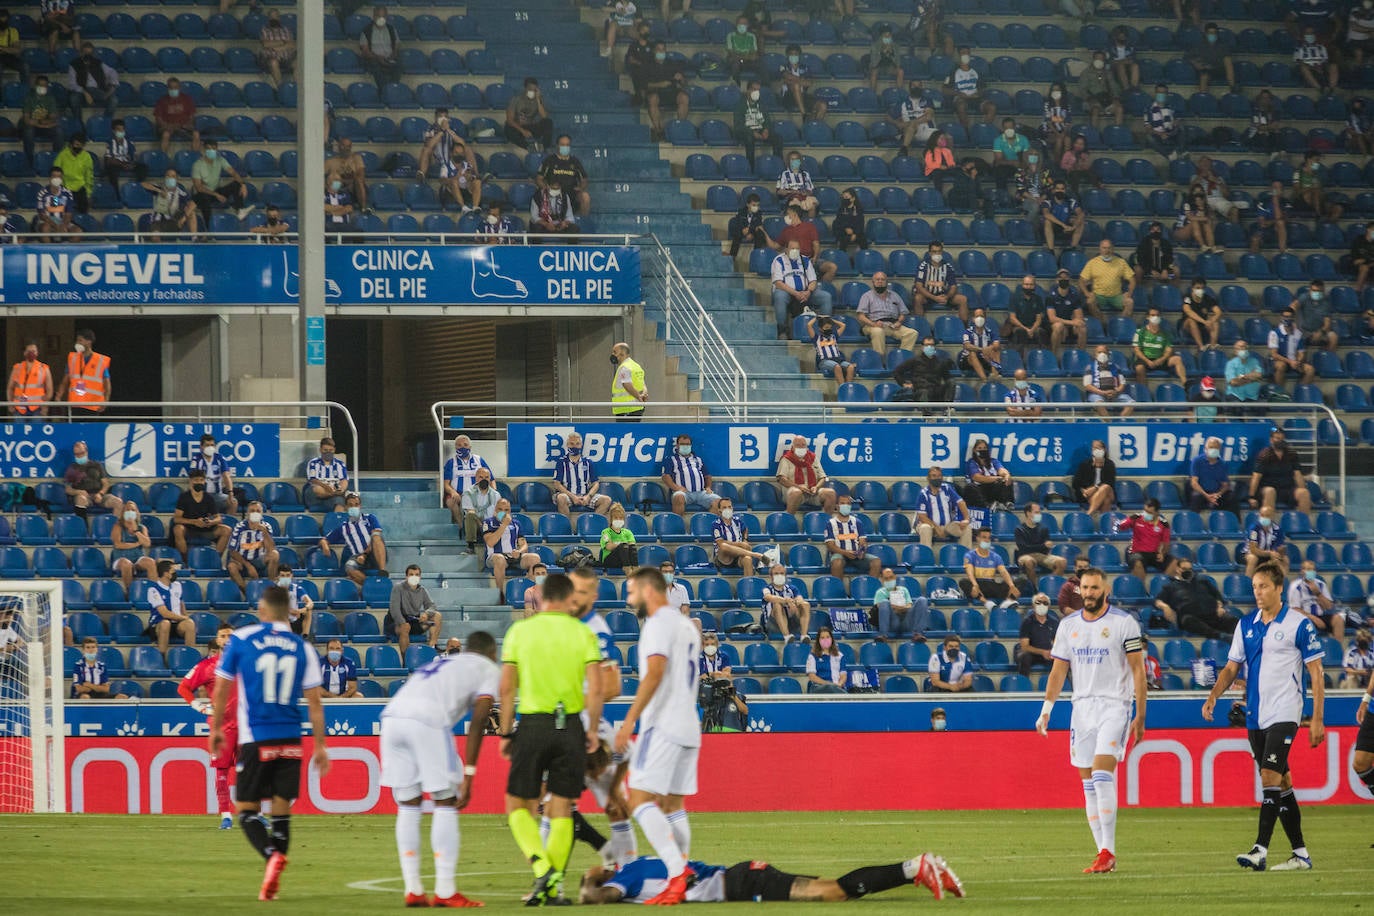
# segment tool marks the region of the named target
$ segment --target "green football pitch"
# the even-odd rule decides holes
[[[1368,912],[1374,901],[1371,808],[1306,807],[1303,828],[1316,865],[1314,872],[1257,874],[1237,868],[1233,858],[1253,841],[1253,809],[1126,810],[1121,817],[1118,872],[1103,877],[1079,874],[1094,854],[1081,811],[694,814],[693,856],[715,865],[762,858],[785,870],[833,878],[859,865],[895,862],[927,850],[944,855],[963,880],[969,897],[936,904],[925,890],[907,887],[844,904],[767,904],[771,911],[905,913],[937,907],[971,913],[1216,914]],[[402,909],[391,816],[313,816],[294,819],[291,858],[278,901],[266,905],[255,900],[263,866],[238,830],[218,832],[211,817],[70,815],[0,817],[6,876],[0,911],[28,914],[206,914],[264,912],[344,916]],[[459,889],[495,909],[515,909],[530,880],[500,817],[463,816]],[[719,904],[711,913],[759,912],[755,904]],[[573,871],[593,863],[590,851],[580,845],[574,855]],[[1289,851],[1280,829],[1270,862],[1283,861]]]

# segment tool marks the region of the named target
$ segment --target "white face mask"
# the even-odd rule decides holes
[[[384,16],[380,16],[375,18],[374,23],[379,28],[384,28],[387,23],[387,18]]]
[[[526,95],[527,99],[532,100],[536,98],[537,94],[536,90],[527,90]]]
[[[789,259],[796,260],[800,258],[800,249],[788,249],[788,255]]]
[[[202,453],[204,457],[209,458],[215,457],[217,450],[216,446],[212,445],[202,447]]]
[[[421,583],[421,577],[418,575],[409,575],[406,579],[407,585],[413,588],[417,588]]]
[[[1063,94],[1060,90],[1056,90],[1051,93],[1052,99],[1057,101],[1061,99]]]
[[[772,575],[772,581],[775,586],[781,587],[786,585],[786,575]]]
[[[1007,128],[1003,130],[1003,135],[1006,139],[1010,140],[1014,138],[1016,134],[1014,128]]]
[[[60,188],[63,184],[63,177],[55,176],[50,178],[50,185],[55,188]]]
[[[735,511],[731,508],[723,508],[720,513],[723,520],[728,521],[732,519]]]
[[[761,94],[760,90],[751,90],[749,94],[750,99],[756,102],[760,100]]]
[[[123,520],[132,522],[138,520],[138,512],[131,510],[123,512]]]
[[[942,262],[943,258],[943,254],[938,252],[930,254],[930,259],[932,263],[938,264]]]
[[[617,531],[622,530],[625,524],[624,519],[613,519],[610,523],[612,529]]]
[[[1106,454],[1104,449],[1092,449],[1092,455],[1094,459],[1104,459]]]
[[[1110,362],[1110,358],[1109,354],[1104,353],[1100,353],[1096,355],[1096,360],[1099,365],[1106,365]]]
[[[718,651],[718,646],[713,644],[704,646],[702,650],[705,655],[709,657],[714,657]]]
[[[970,65],[971,61],[971,55],[960,55],[960,64],[966,67]]]
[[[250,523],[257,524],[262,522],[263,518],[263,514],[260,512],[250,512],[248,515],[248,520]]]
[[[79,354],[84,353],[87,349],[85,345],[80,343],[76,343],[73,348],[75,352]]]
[[[794,447],[792,450],[794,455],[799,458],[804,458],[807,453],[807,449],[804,447]]]
[[[1097,70],[1101,70],[1105,69],[1106,63],[1104,60],[1099,59],[1095,59],[1092,63],[1093,68]]]
[[[982,328],[985,324],[986,319],[982,316],[975,316],[973,319],[973,323],[975,327]]]
[[[1040,603],[1036,603],[1034,606],[1034,612],[1037,617],[1044,617],[1048,615],[1049,609],[1048,605]]]
[[[892,580],[886,580],[882,582],[882,587],[886,589],[892,589],[896,587],[896,579]]]

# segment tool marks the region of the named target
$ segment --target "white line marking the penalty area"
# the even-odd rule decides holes
[[[400,875],[394,875],[386,877],[352,882],[345,885],[349,889],[393,894],[398,892],[398,887],[404,880]],[[498,871],[461,872],[457,877],[463,879],[475,877],[516,875],[524,873],[528,870],[498,870]],[[422,875],[420,879],[428,884],[432,882],[434,875]]]

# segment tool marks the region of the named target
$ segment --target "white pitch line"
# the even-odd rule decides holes
[[[351,882],[345,886],[354,890],[387,893],[396,893],[397,888],[378,885],[399,885],[404,879],[400,876],[389,876],[380,878]],[[502,870],[496,871],[462,872],[457,877],[461,879],[474,877],[497,876],[521,874],[524,870]],[[422,875],[421,880],[429,882],[433,879],[434,875]]]

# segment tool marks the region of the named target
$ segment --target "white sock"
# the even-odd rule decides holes
[[[629,820],[611,823],[611,835],[609,844],[617,867],[623,867],[637,857],[636,836],[632,824]]]
[[[1083,780],[1082,784],[1088,823],[1093,837],[1095,851],[1103,848],[1102,841],[1100,817],[1097,794],[1092,778]]]
[[[397,847],[406,893],[411,894],[424,894],[424,887],[421,879],[420,841],[421,806],[417,805],[399,805],[396,820],[395,831]]]
[[[540,834],[543,845],[547,848],[549,835],[551,827],[551,822],[550,818],[546,816],[542,816],[540,820]]]
[[[673,828],[657,804],[647,801],[634,810],[633,816],[658,856],[664,863],[669,877],[676,877],[685,870],[687,861],[676,841]]]
[[[1305,846],[1292,849],[1293,855],[1304,858],[1310,858],[1310,854]]]
[[[671,827],[679,848],[685,858],[690,858],[691,836],[691,829],[685,809],[681,809],[666,817]]]
[[[1101,835],[1101,848],[1115,854],[1115,847],[1117,812],[1117,787],[1113,773],[1094,769],[1092,777],[1098,801]]]
[[[453,806],[436,805],[432,816],[430,842],[436,870],[435,885],[435,896],[442,898],[452,897],[456,891],[455,878],[460,846],[457,808]]]
[[[921,859],[916,858],[906,860],[900,864],[904,875],[907,880],[914,880],[919,871]]]

